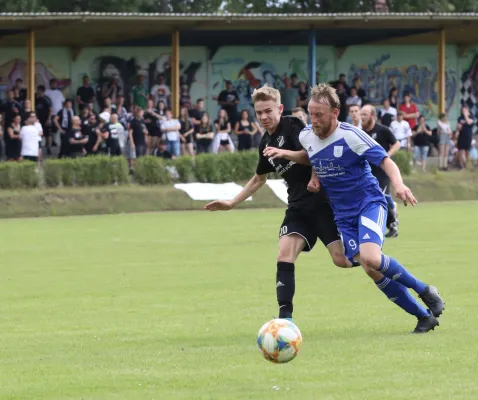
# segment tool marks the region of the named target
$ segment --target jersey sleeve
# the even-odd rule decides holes
[[[384,158],[388,157],[388,156],[384,149],[373,139],[361,130],[358,129],[348,130],[345,139],[350,149],[360,157],[366,160],[373,165],[380,166]]]
[[[261,141],[261,143],[258,150],[259,152],[259,161],[256,170],[256,174],[259,175],[264,175],[275,171],[275,170],[271,164],[263,154],[264,146],[264,145]]]

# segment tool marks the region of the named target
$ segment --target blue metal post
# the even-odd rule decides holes
[[[317,66],[316,57],[316,31],[312,29],[309,31],[308,52],[308,76],[309,74],[308,80],[309,86],[313,87],[317,84],[316,79],[316,64]]]

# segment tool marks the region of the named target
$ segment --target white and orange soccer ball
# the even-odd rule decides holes
[[[273,319],[262,326],[258,333],[257,342],[260,351],[265,359],[274,363],[285,363],[289,362],[295,358],[302,346],[302,335],[298,327],[291,321],[284,319]]]

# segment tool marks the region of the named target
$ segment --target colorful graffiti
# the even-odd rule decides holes
[[[2,92],[2,97],[6,96],[5,91],[12,87],[19,78],[23,80],[25,84],[27,83],[28,69],[27,62],[22,59],[16,58],[0,65],[0,89]],[[60,76],[50,67],[41,62],[37,62],[35,65],[35,82],[36,86],[43,85],[48,89],[50,80],[55,78],[58,79],[58,85],[61,89],[69,87],[71,84],[71,79],[65,79]]]
[[[430,60],[427,66],[420,65],[398,66],[384,66],[384,63],[391,58],[391,54],[384,54],[375,61],[367,65],[360,65],[352,64],[349,69],[347,75],[347,81],[352,82],[354,78],[359,77],[370,101],[374,104],[381,104],[384,98],[388,97],[390,88],[395,86],[398,90],[400,96],[406,91],[412,95],[412,101],[419,105],[425,115],[436,115],[438,96],[437,91],[438,77],[436,69],[436,61]],[[458,80],[456,72],[450,69],[446,71],[446,109],[449,111],[453,105],[458,91]]]
[[[104,83],[114,77],[118,78],[121,86],[124,90],[124,93],[127,99],[133,86],[137,84],[137,76],[142,74],[145,78],[145,85],[150,88],[158,82],[158,77],[162,74],[165,78],[165,83],[171,87],[171,55],[169,54],[160,54],[159,57],[149,64],[135,58],[125,59],[121,57],[113,56],[102,56],[95,59],[93,78],[96,84],[101,86]],[[192,86],[196,81],[196,75],[202,64],[201,62],[187,62],[189,63],[180,62],[180,85],[187,85],[190,91]]]
[[[308,81],[306,48],[292,47],[285,47],[274,48],[255,47],[247,49],[239,48],[235,50],[231,48],[223,48],[221,53],[213,59],[212,64],[210,91],[211,100],[216,101],[219,93],[224,89],[226,80],[231,80],[241,102],[239,108],[243,109],[252,108],[251,101],[251,96],[253,89],[266,84],[279,89],[284,86],[284,78],[293,74],[297,75],[299,81]],[[329,57],[320,57],[317,61],[317,70],[320,74],[320,80],[327,80],[332,78],[333,58]],[[215,105],[211,101],[210,106]]]

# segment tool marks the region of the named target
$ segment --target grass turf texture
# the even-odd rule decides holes
[[[286,365],[273,365],[262,358],[255,344],[258,329],[276,314],[275,285],[277,234],[284,210],[245,210],[222,213],[197,212],[0,220],[1,236],[0,399],[96,400],[191,399],[368,399],[470,399],[478,397],[476,354],[478,316],[475,311],[477,271],[474,264],[476,250],[477,202],[463,203],[428,203],[413,209],[400,207],[401,236],[386,241],[385,252],[397,258],[419,277],[438,286],[448,303],[439,328],[430,334],[421,336],[408,335],[416,321],[386,299],[360,269],[342,270],[332,266],[324,247],[318,244],[311,254],[303,254],[297,263],[296,321],[304,337],[304,345],[296,360]]]
[[[170,185],[143,186],[133,185],[99,187],[73,187],[49,189],[17,190],[0,190],[0,218],[59,216],[105,214],[157,211],[188,210],[200,210],[206,202],[192,200],[185,192],[175,189]],[[405,182],[409,185],[420,202],[429,201],[458,200],[478,200],[478,172],[463,171],[435,174],[423,174],[419,173],[405,178]],[[253,200],[241,204],[239,208],[265,208],[284,207],[284,203],[278,199],[268,187],[264,186],[261,190],[252,196]],[[238,182],[244,186],[247,182]]]

